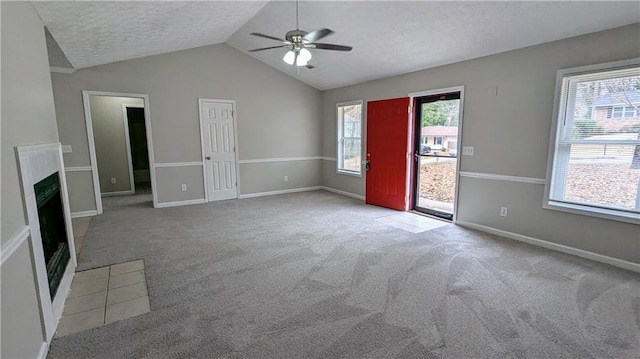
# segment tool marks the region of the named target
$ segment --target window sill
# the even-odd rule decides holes
[[[599,218],[640,225],[640,215],[636,214],[608,209],[597,208],[581,205],[558,202],[549,200],[542,208],[553,210]]]
[[[362,173],[348,171],[342,170],[337,170],[337,172],[338,174],[350,176],[355,177],[362,177]]]

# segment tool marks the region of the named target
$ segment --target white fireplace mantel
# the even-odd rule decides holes
[[[32,252],[32,260],[36,270],[37,286],[39,301],[47,344],[51,341],[62,313],[65,300],[68,294],[77,263],[76,259],[74,241],[66,180],[61,147],[60,143],[46,144],[16,147],[21,175],[21,179],[23,190],[23,198],[27,211],[27,226],[29,227]],[[52,301],[49,292],[49,286],[41,236],[34,185],[57,171],[59,175],[61,195],[69,249],[70,253],[70,259],[55,296]]]

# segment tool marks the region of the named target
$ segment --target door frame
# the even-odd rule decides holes
[[[416,120],[415,117],[416,109],[414,105],[415,98],[455,92],[460,92],[460,103],[459,114],[458,131],[457,152],[458,154],[456,166],[456,179],[455,184],[456,186],[452,223],[457,224],[457,217],[460,186],[460,171],[462,152],[462,144],[463,139],[462,134],[464,114],[463,112],[464,104],[464,85],[445,88],[441,88],[410,93],[409,92],[410,101],[412,108],[411,114],[412,120],[412,135],[411,133],[413,143],[412,150],[415,154],[416,143],[415,142],[416,137],[414,132],[418,130],[415,127]],[[417,186],[417,182],[411,189],[412,196],[415,196],[414,192]],[[410,173],[409,177],[413,178],[414,173]],[[413,164],[412,171],[417,170]],[[412,206],[415,207],[415,202]]]
[[[152,185],[153,207],[157,208],[158,205],[155,166],[151,126],[149,94],[139,94],[119,92],[98,91],[90,90],[82,90],[83,105],[85,117],[85,122],[90,158],[90,163],[92,175],[97,214],[103,214],[102,201],[98,171],[94,136],[89,97],[94,96],[127,97],[134,98],[139,98],[143,99],[144,105],[146,134],[149,160],[150,173]]]
[[[205,203],[210,202],[210,199],[208,189],[208,180],[206,168],[205,152],[204,125],[202,115],[202,106],[204,102],[211,102],[230,103],[232,106],[232,118],[235,146],[235,157],[236,179],[237,183],[236,188],[237,192],[236,195],[236,199],[240,199],[240,179],[239,156],[239,147],[238,136],[237,121],[236,100],[220,99],[198,98],[198,113],[200,129],[201,149],[201,155],[203,178],[205,197]]]
[[[131,189],[130,194],[135,194],[135,186],[133,169],[131,148],[129,128],[129,123],[127,111],[127,108],[144,108],[144,104],[143,106],[137,105],[132,105],[122,104],[123,112],[123,118],[125,131],[125,135],[126,139],[125,141],[127,153],[128,164],[130,179],[130,183]]]

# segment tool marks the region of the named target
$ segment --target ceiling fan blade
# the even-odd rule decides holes
[[[255,52],[272,49],[288,47],[290,45],[281,45],[279,46],[275,46],[260,48],[248,50],[248,52]]]
[[[333,32],[332,30],[325,28],[317,30],[316,30],[309,33],[303,37],[303,41],[304,40],[310,43],[313,43],[327,36],[332,34]]]
[[[311,44],[317,49],[327,50],[346,51],[351,51],[353,47],[349,46],[339,45],[333,44],[319,43],[318,43]]]
[[[253,32],[249,34],[252,35],[265,38],[274,40],[282,42],[285,42],[285,40],[279,38],[264,34]]]

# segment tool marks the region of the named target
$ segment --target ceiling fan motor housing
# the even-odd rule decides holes
[[[292,30],[287,32],[285,36],[285,39],[290,42],[294,44],[301,44],[305,42],[302,38],[308,34],[307,32],[302,30],[296,29],[297,30]]]

